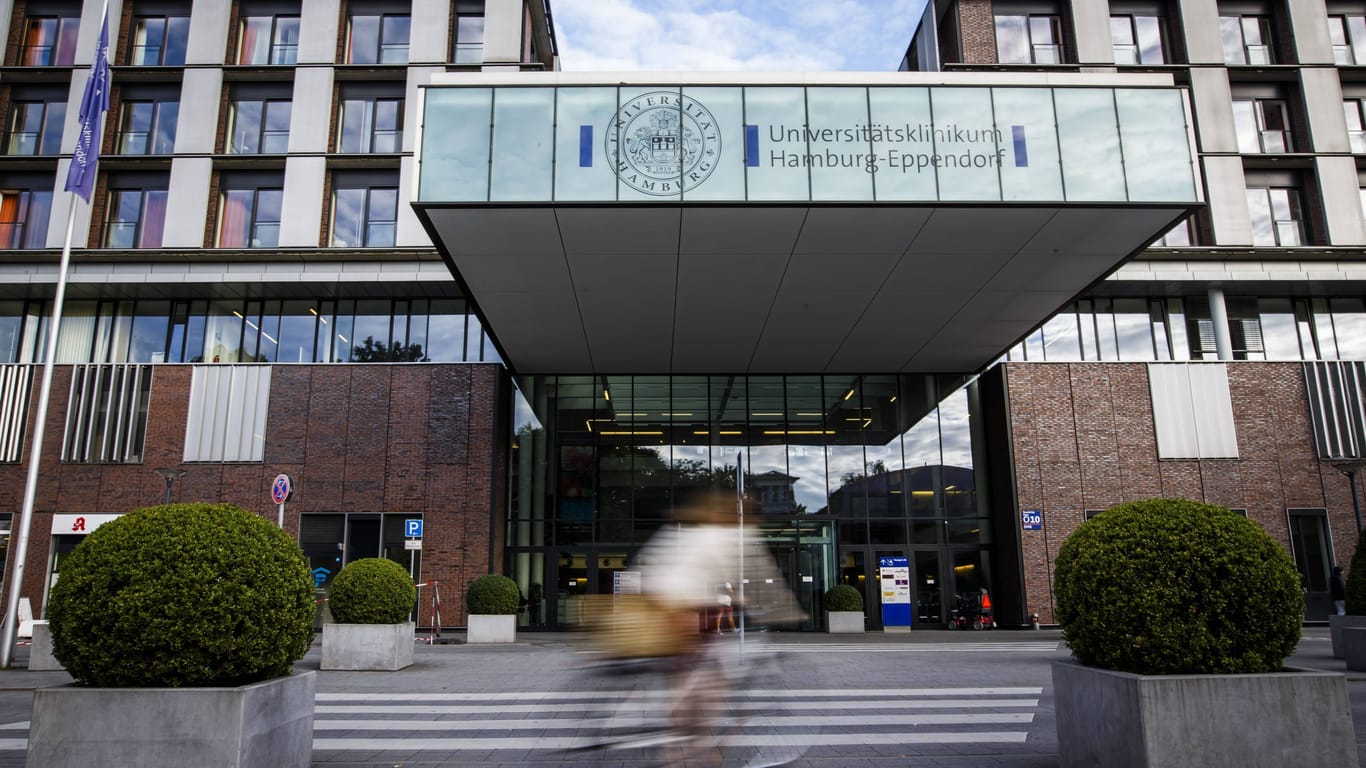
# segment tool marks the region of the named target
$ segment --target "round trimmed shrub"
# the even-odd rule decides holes
[[[304,656],[312,643],[315,600],[310,567],[298,544],[269,520],[233,505],[197,503],[163,505],[135,510],[95,529],[66,557],[47,604],[54,655],[80,684],[104,687],[170,687],[233,686],[289,675],[294,662]]]
[[[1350,562],[1345,584],[1345,610],[1348,615],[1359,615],[1366,616],[1366,529],[1359,536],[1354,554]]]
[[[395,624],[407,622],[416,599],[416,587],[406,570],[396,562],[385,558],[365,558],[350,562],[340,570],[330,583],[328,590],[328,602],[335,622],[350,624]]]
[[[521,595],[515,581],[506,576],[490,574],[479,577],[472,582],[467,589],[466,602],[468,613],[472,615],[512,615],[518,613]]]
[[[1259,525],[1223,507],[1179,499],[1154,499],[1121,504],[1083,523],[1061,546],[1055,563],[1054,586],[1058,618],[1073,655],[1084,665],[1139,674],[1257,673],[1278,671],[1299,641],[1305,606],[1300,577],[1289,555]]]
[[[863,597],[857,589],[849,585],[839,584],[826,591],[823,596],[823,605],[826,611],[835,612],[863,612]]]

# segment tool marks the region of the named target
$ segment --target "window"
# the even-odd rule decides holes
[[[1366,106],[1362,99],[1348,99],[1343,101],[1344,114],[1352,153],[1366,153]]]
[[[340,104],[339,133],[337,139],[337,151],[341,153],[396,153],[401,151],[404,98],[390,97],[350,95],[344,89]]]
[[[162,244],[167,198],[167,192],[164,186],[159,189],[125,188],[111,188],[108,193],[103,247],[124,249],[145,248],[159,248]]]
[[[1286,187],[1249,187],[1246,191],[1252,227],[1253,244],[1257,246],[1299,246],[1305,244],[1305,236],[1303,224],[1303,209],[1299,189]]]
[[[410,33],[410,15],[384,14],[380,15],[353,15],[350,19],[346,64],[406,64],[408,60],[408,49]]]
[[[1235,98],[1232,103],[1240,153],[1257,154],[1261,153],[1280,154],[1294,151],[1291,138],[1289,114],[1286,101],[1279,99]]]
[[[1009,64],[1056,64],[1062,62],[1061,29],[1058,15],[999,15],[995,17],[998,62]]]
[[[291,65],[297,63],[300,18],[296,15],[246,16],[241,20],[238,63],[245,65]]]
[[[71,66],[74,62],[79,24],[79,7],[75,7],[68,15],[30,16],[26,19],[18,64],[27,66]]]
[[[1238,458],[1238,449],[1226,368],[1224,364],[1186,364],[1156,363],[1148,365],[1148,371],[1159,459],[1209,458]]]
[[[229,143],[227,149],[228,154],[282,154],[287,151],[289,130],[292,112],[291,95],[287,86],[283,89],[257,90],[244,90],[234,94],[229,106]]]
[[[282,200],[282,179],[279,173],[253,173],[225,174],[223,176],[219,204],[218,248],[271,248],[278,245]]]
[[[1223,47],[1226,63],[1230,65],[1262,65],[1276,63],[1272,45],[1271,23],[1269,17],[1258,15],[1242,15],[1238,16],[1221,16],[1219,20]]]
[[[1118,15],[1111,17],[1110,24],[1115,63],[1119,65],[1145,65],[1162,64],[1166,62],[1165,45],[1165,24],[1161,17],[1149,15]]]
[[[13,93],[5,149],[6,155],[53,155],[59,153],[66,112],[66,95],[59,92],[35,91],[16,88]]]
[[[184,448],[184,461],[262,461],[264,454],[265,437],[270,401],[271,365],[199,365],[192,368]]]
[[[159,92],[155,90],[142,90],[131,87],[125,90],[119,113],[119,127],[117,153],[127,155],[167,155],[173,153],[178,119],[178,91],[172,88]]]
[[[483,2],[460,2],[457,8],[458,12],[455,22],[453,64],[483,64],[484,28],[485,24]]]
[[[1366,16],[1356,15],[1333,15],[1328,17],[1330,37],[1336,63],[1345,65],[1366,64]]]
[[[11,249],[37,249],[46,247],[47,230],[52,200],[52,189],[17,189],[0,186],[0,247]]]
[[[137,66],[184,66],[190,20],[189,16],[161,16],[139,16],[135,18],[130,39],[129,65]]]
[[[1154,242],[1152,246],[1163,247],[1190,247],[1195,243],[1191,218],[1186,218],[1164,233],[1158,241]]]
[[[395,242],[398,201],[397,177],[388,172],[338,172],[333,178],[331,245],[335,247],[380,247],[393,246]]]

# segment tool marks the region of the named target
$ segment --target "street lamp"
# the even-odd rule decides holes
[[[160,468],[153,470],[166,481],[164,504],[171,504],[171,491],[174,480],[186,474],[185,470],[166,468]]]
[[[1360,505],[1357,489],[1356,476],[1359,471],[1366,467],[1366,459],[1348,459],[1329,462],[1348,478],[1351,490],[1351,495],[1356,525],[1359,532],[1362,528],[1362,523]]]

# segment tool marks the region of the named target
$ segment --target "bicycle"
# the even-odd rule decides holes
[[[751,632],[709,636],[689,655],[631,659],[609,658],[589,665],[584,686],[597,689],[605,685],[624,686],[619,700],[603,716],[585,718],[581,732],[584,740],[572,751],[617,763],[643,766],[702,765],[742,768],[765,768],[787,764],[805,754],[813,728],[809,720],[796,722],[788,713],[793,699],[786,691],[786,657],[770,647],[764,632]]]

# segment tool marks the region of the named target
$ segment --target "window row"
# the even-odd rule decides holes
[[[994,3],[994,26],[997,63],[1047,65],[1073,62],[1075,58],[1064,38],[1067,21],[1058,3],[1029,3],[1016,10],[1008,3]],[[1148,66],[1184,63],[1178,45],[1179,13],[1174,13],[1175,3],[1111,3],[1110,31],[1114,61],[1119,66]],[[1252,66],[1293,63],[1294,49],[1281,41],[1290,36],[1280,30],[1281,21],[1269,5],[1256,12],[1247,12],[1247,4],[1220,3],[1218,22],[1225,62],[1231,66]],[[1355,11],[1339,12],[1330,7],[1326,29],[1338,65],[1366,64],[1366,15]]]
[[[404,100],[402,83],[342,83],[338,89],[333,150],[338,153],[396,153],[402,150]],[[289,85],[239,84],[228,88],[226,124],[221,152],[234,155],[281,154],[287,153],[292,109],[292,89]],[[112,134],[112,153],[122,155],[171,155],[174,150],[180,107],[180,87],[141,84],[122,87],[106,131]],[[60,155],[68,98],[65,88],[17,86],[12,89],[4,147],[5,154],[13,156]]]
[[[227,63],[250,66],[296,65],[300,41],[301,7],[300,0],[281,0],[277,2],[233,4],[236,11]],[[407,65],[411,28],[410,2],[350,2],[340,41],[338,63],[364,65],[384,64]],[[191,0],[176,2],[135,2],[124,49],[111,51],[111,63],[117,66],[184,66],[191,27]],[[19,66],[73,66],[75,59],[81,11],[80,0],[46,0],[42,3],[30,3],[28,15],[23,16],[19,49],[10,63]],[[449,61],[454,64],[482,64],[484,42],[484,0],[457,0],[451,17]],[[539,61],[533,34],[525,35],[522,61]]]
[[[56,363],[235,363],[500,362],[499,357],[481,324],[461,298],[376,299],[372,298],[248,300],[230,299],[155,299],[67,300],[64,304]],[[0,363],[42,363],[52,307],[48,300],[0,301]]]
[[[1306,180],[1295,174],[1262,174],[1254,170],[1248,170],[1245,193],[1250,225],[1251,244],[1256,247],[1295,247],[1318,244],[1324,241],[1322,222],[1310,218]],[[1152,247],[1189,247],[1202,244],[1196,220],[1201,214],[1180,222],[1152,243]],[[1366,186],[1359,188],[1363,221],[1366,221]]]
[[[1013,361],[1169,361],[1218,360],[1214,324],[1207,296],[1144,298],[1096,298],[1079,300],[1047,321],[1009,351],[1006,358]],[[1234,360],[1366,360],[1366,297],[1334,297],[1308,298],[1228,296],[1225,300]]]

